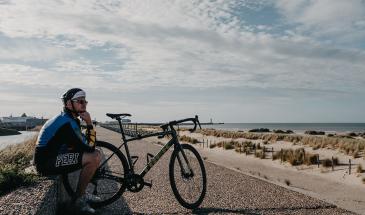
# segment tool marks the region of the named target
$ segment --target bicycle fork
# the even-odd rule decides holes
[[[177,155],[178,162],[180,166],[182,175],[185,177],[193,177],[194,175],[194,173],[192,169],[188,159],[181,145],[179,145],[177,150],[179,150],[178,154]],[[185,167],[183,162],[183,161],[185,161]],[[185,171],[188,170],[188,172]],[[182,153],[179,153],[180,152]]]

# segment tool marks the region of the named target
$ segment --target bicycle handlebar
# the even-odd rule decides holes
[[[198,118],[198,115],[197,115],[193,118],[186,118],[186,119],[170,121],[169,123],[164,124],[160,126],[163,130],[167,130],[168,127],[172,128],[175,125],[177,125],[184,122],[191,121],[194,123],[194,127],[191,129],[189,129],[190,132],[194,132],[196,129],[196,128],[198,124],[201,130],[201,126]]]

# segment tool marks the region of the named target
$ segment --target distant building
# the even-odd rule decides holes
[[[33,128],[39,125],[43,125],[44,124],[46,120],[45,119],[41,119],[34,117],[27,117],[29,116],[21,117],[15,117],[9,116],[11,117],[0,117],[0,127],[11,128],[19,130],[25,130]]]

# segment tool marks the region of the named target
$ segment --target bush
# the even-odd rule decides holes
[[[309,165],[317,164],[317,155],[315,154],[308,154],[310,153],[306,154],[304,164]]]
[[[327,158],[328,159],[322,160],[321,159],[321,163],[323,167],[331,167],[332,165],[332,160]]]
[[[290,186],[291,182],[287,179],[284,180],[286,181],[284,181],[287,186]]]
[[[265,159],[265,154],[261,149],[260,151],[256,151],[255,156],[256,157],[260,158],[261,159]]]
[[[194,144],[199,143],[199,141],[197,139],[184,135],[179,138],[180,140],[181,141],[188,142]]]
[[[270,132],[270,130],[266,128],[257,128],[249,130],[249,132]]]
[[[224,149],[229,150],[236,148],[235,147],[233,143],[231,142],[226,143],[224,145]]]
[[[357,167],[357,173],[361,173],[365,172],[363,169],[361,164],[360,163]]]
[[[311,131],[305,131],[305,134],[314,135],[325,135],[325,132],[321,131],[315,131],[309,130]]]
[[[210,143],[209,148],[211,148],[211,149],[216,147],[218,145],[216,144],[211,144]]]
[[[6,193],[11,191],[21,186],[27,186],[35,183],[38,177],[36,175],[32,174],[28,174],[26,173],[16,165],[8,164],[9,165],[4,165],[0,167],[0,195],[6,194]]]
[[[25,173],[24,169],[31,164],[29,163],[33,157],[34,150],[37,138],[38,137],[34,137],[23,144],[14,145],[6,148],[0,151],[0,196],[15,189],[21,186],[26,186],[34,183],[38,178],[35,174],[29,174]]]

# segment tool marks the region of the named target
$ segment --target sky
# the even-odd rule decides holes
[[[104,113],[131,113],[133,122],[162,122],[199,115],[201,121],[232,122],[365,122],[365,0],[359,0],[154,0],[0,0],[0,116],[19,115],[25,112],[29,115],[48,118],[60,112],[62,108],[60,97],[68,88],[79,87],[87,92],[88,110],[93,118],[101,121],[108,120]]]

